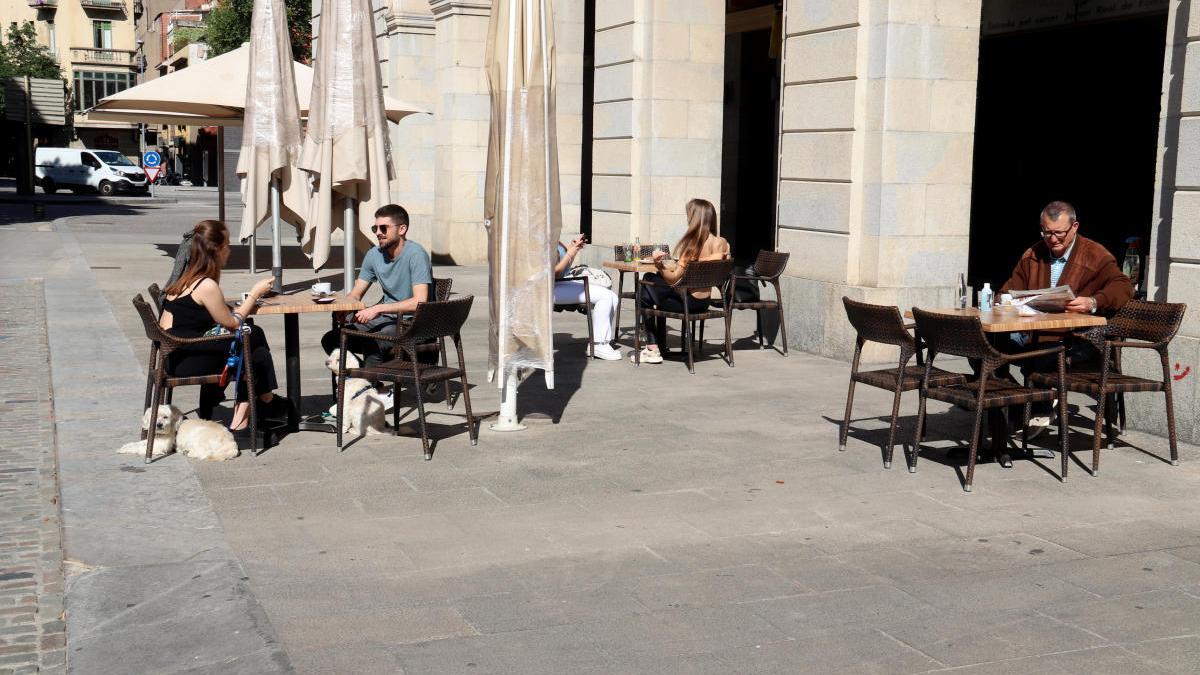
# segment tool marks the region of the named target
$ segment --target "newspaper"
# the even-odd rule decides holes
[[[1022,315],[1033,311],[1048,312],[1064,312],[1067,304],[1076,297],[1069,285],[1045,289],[1025,290],[1013,290],[1009,292],[1013,297],[1013,304],[1019,307]]]

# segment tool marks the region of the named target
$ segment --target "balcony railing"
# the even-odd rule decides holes
[[[134,51],[128,50],[93,48],[71,48],[71,58],[73,63],[119,66],[127,66],[132,67],[136,65]]]
[[[123,0],[80,0],[81,7],[91,9],[104,9],[122,12],[123,14],[126,10],[126,6]]]
[[[56,9],[58,4],[58,0],[27,0],[29,7],[37,8]]]

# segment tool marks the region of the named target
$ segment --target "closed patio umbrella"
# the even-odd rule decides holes
[[[299,167],[312,175],[311,202],[302,243],[312,256],[314,267],[320,267],[328,258],[333,224],[340,219],[345,239],[344,281],[347,292],[352,288],[354,246],[367,247],[375,209],[389,202],[388,184],[393,171],[383,106],[382,86],[371,8],[368,0],[322,0],[320,27],[310,99],[310,112]]]
[[[244,207],[239,239],[246,240],[253,236],[258,226],[270,218],[272,225],[272,271],[275,291],[282,290],[282,273],[280,231],[281,218],[300,226],[303,222],[299,214],[307,211],[302,176],[293,166],[299,154],[302,139],[300,112],[295,83],[291,44],[282,0],[255,0],[252,18],[245,100],[242,145],[236,173],[242,178],[241,193]]]
[[[562,227],[556,140],[554,46],[550,0],[496,0],[492,7],[485,55],[491,101],[491,123],[485,189],[485,223],[489,238],[490,376],[500,375],[498,383],[503,392],[500,416],[493,430],[505,431],[523,428],[516,420],[516,378],[518,369],[543,368],[547,386],[553,388],[552,320],[554,247]]]

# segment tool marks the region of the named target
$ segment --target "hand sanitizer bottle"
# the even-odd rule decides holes
[[[987,312],[992,310],[993,306],[993,291],[990,287],[990,283],[985,282],[979,293],[979,310],[982,312]]]

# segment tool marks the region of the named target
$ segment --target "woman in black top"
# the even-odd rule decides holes
[[[199,337],[218,325],[235,332],[242,321],[256,311],[258,300],[271,289],[270,278],[258,281],[238,308],[232,312],[227,305],[219,285],[220,273],[230,254],[229,235],[226,227],[221,221],[205,220],[195,225],[188,265],[177,281],[164,290],[163,310],[159,325],[174,335],[186,338]],[[254,325],[250,335],[251,352],[244,361],[246,367],[254,368],[255,385],[259,396],[259,417],[269,419],[287,419],[295,415],[291,404],[286,398],[272,394],[277,385],[271,353],[262,330]],[[228,343],[192,345],[172,352],[167,366],[174,377],[209,375],[223,370],[229,349]],[[230,426],[231,430],[238,431],[248,427],[248,397],[244,382],[237,383],[237,401]]]

